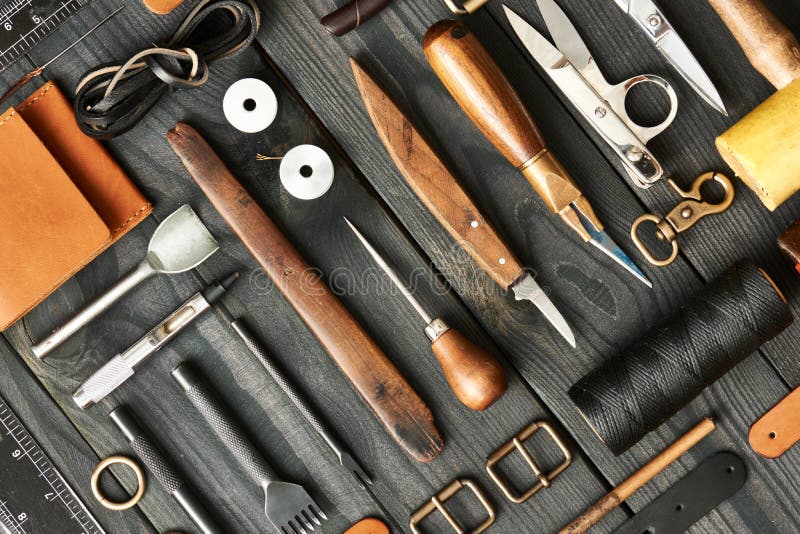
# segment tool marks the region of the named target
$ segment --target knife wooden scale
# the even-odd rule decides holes
[[[221,215],[355,387],[391,436],[415,459],[422,462],[429,462],[439,454],[444,442],[434,424],[431,411],[378,346],[365,332],[325,283],[317,278],[304,276],[311,268],[285,236],[240,184],[213,150],[196,130],[182,122],[167,134],[169,143],[188,171]]]
[[[575,337],[561,314],[480,212],[472,200],[423,137],[383,89],[358,64],[355,60],[351,59],[351,66],[363,101],[381,140],[406,181],[422,202],[465,251],[505,290],[513,290],[517,300],[531,300],[569,343],[575,346]]]

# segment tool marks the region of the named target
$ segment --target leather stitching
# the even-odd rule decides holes
[[[151,204],[147,203],[141,207],[133,214],[126,220],[121,224],[115,228],[111,230],[111,234],[116,234],[122,230],[127,226],[135,219],[140,216],[143,212],[151,208]]]
[[[15,110],[12,110],[8,117],[7,117],[1,121],[0,122],[0,127],[11,119],[17,114]]]
[[[48,82],[43,90],[34,98],[23,106],[16,110],[20,112],[30,107],[40,99],[46,95],[55,84],[52,82]]]

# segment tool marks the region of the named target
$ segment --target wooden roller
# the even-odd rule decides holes
[[[736,38],[753,66],[778,89],[776,93],[717,139],[717,148],[725,160],[739,177],[756,193],[768,209],[774,210],[800,188],[800,79],[800,44],[787,28],[758,0],[708,0]]]

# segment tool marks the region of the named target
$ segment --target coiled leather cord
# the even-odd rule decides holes
[[[134,127],[169,90],[195,88],[203,85],[208,80],[210,63],[236,54],[253,42],[260,26],[260,14],[253,0],[202,0],[188,15],[166,44],[140,51],[122,64],[102,67],[85,74],[77,86],[74,107],[78,125],[85,134],[96,139],[109,139],[122,134]]]

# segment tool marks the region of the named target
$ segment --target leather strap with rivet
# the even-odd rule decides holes
[[[730,452],[720,452],[703,461],[700,465],[658,497],[617,529],[614,534],[665,534],[685,531],[715,508],[742,488],[747,478],[747,471],[744,462],[736,455]]]
[[[750,427],[749,438],[750,444],[754,451],[764,457],[773,459],[782,455],[800,440],[800,388],[797,388],[767,412]]]

